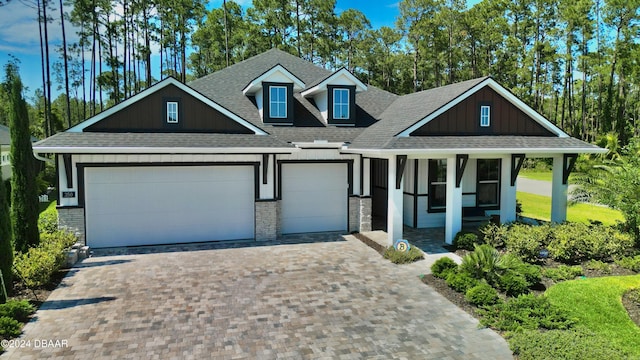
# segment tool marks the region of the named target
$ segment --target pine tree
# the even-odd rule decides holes
[[[37,223],[39,210],[38,205],[36,182],[36,161],[33,154],[26,102],[22,96],[22,84],[16,64],[8,63],[5,68],[6,72],[6,86],[9,97],[9,103],[10,107],[9,114],[11,149],[10,153],[12,165],[11,192],[11,208],[10,212],[12,229],[14,237],[14,245],[16,250],[23,252],[29,248],[39,244],[39,233]]]
[[[2,177],[0,175],[0,270],[2,273],[7,292],[11,292],[12,277],[13,251],[11,232],[11,227],[9,213],[9,207],[6,196],[6,191]],[[0,303],[5,303],[4,295],[0,293]],[[0,147],[0,153],[1,151],[1,145]]]

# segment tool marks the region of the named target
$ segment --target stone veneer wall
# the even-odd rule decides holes
[[[369,196],[360,198],[359,211],[360,232],[371,231],[372,229],[372,200]]]
[[[356,232],[360,231],[360,206],[361,200],[359,196],[349,196],[349,202],[348,207],[349,205],[348,224],[348,232]]]
[[[278,212],[279,205],[277,201],[257,201],[255,204],[255,241],[269,241],[276,240],[278,233],[279,223],[278,219],[279,211]]]
[[[84,212],[84,208],[68,207],[62,207],[57,209],[58,213],[58,227],[74,233],[78,238],[80,243],[86,245],[85,232]]]

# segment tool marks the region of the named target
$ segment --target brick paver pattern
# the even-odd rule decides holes
[[[477,321],[421,282],[414,272],[417,265],[406,267],[392,264],[352,236],[334,236],[336,241],[261,246],[92,257],[77,265],[43,305],[31,322],[25,326],[21,340],[67,340],[67,347],[39,347],[11,348],[0,358],[15,359],[299,359],[306,358],[355,359],[511,359],[512,355],[505,340],[491,330],[478,328]]]

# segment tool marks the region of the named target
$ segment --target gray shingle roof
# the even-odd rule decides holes
[[[487,79],[487,77],[483,77],[475,79],[427,90],[402,96],[396,100],[381,113],[379,121],[365,130],[354,142],[353,146],[359,148],[387,148],[388,143],[394,140],[394,136],[427,116],[461,95],[481,82]]]
[[[62,147],[71,148],[82,148],[86,147],[97,148],[116,148],[120,147],[133,148],[161,148],[165,147],[186,148],[248,148],[253,147],[260,148],[287,148],[293,146],[272,136],[243,134],[221,134],[199,133],[98,133],[62,132],[34,144],[34,149]]]
[[[417,136],[415,137],[396,137],[385,147],[388,149],[418,149],[439,150],[466,149],[470,150],[477,149],[513,149],[534,150],[555,149],[559,150],[582,149],[590,149],[597,150],[599,147],[571,137],[499,136]]]

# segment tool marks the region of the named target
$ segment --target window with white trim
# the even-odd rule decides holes
[[[166,119],[167,123],[178,123],[179,119],[178,110],[178,102],[172,101],[167,101],[166,104]]]
[[[490,125],[490,106],[488,105],[482,105],[480,108],[480,126],[483,127],[489,127]]]
[[[440,212],[446,210],[446,187],[447,165],[446,159],[431,159],[428,163],[428,178],[429,182],[428,199],[428,208],[430,212]]]
[[[287,88],[284,86],[270,86],[269,91],[269,118],[287,118]]]
[[[333,119],[343,119],[341,120],[349,119],[350,115],[350,111],[349,102],[350,94],[349,89],[339,88],[334,88],[333,91]]]
[[[500,177],[501,159],[477,159],[477,186],[476,190],[477,202],[477,206],[484,207],[499,206]]]

